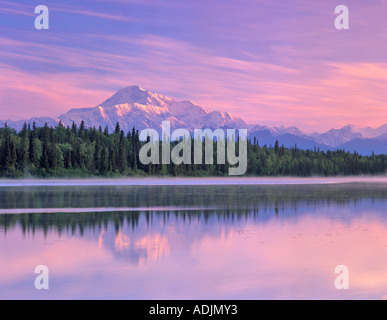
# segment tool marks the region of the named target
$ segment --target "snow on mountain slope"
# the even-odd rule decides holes
[[[71,126],[74,121],[78,126],[83,120],[87,127],[103,128],[108,125],[110,131],[114,131],[117,121],[126,133],[134,127],[139,130],[149,128],[161,130],[162,121],[170,121],[172,130],[177,128],[196,129],[208,128],[213,129],[221,128],[242,129],[248,129],[249,138],[258,138],[260,145],[274,145],[276,140],[288,147],[293,147],[296,143],[299,148],[312,148],[317,147],[323,150],[341,148],[352,150],[357,150],[361,153],[368,154],[373,150],[377,153],[387,153],[387,149],[385,143],[387,135],[387,124],[383,125],[378,128],[357,128],[351,124],[339,129],[332,129],[326,132],[308,134],[303,132],[296,127],[286,126],[272,127],[257,125],[247,125],[244,120],[227,112],[214,111],[210,112],[190,101],[178,101],[160,94],[149,91],[137,86],[130,86],[120,90],[105,101],[93,108],[81,108],[73,109],[57,118],[49,118],[45,117],[16,121],[0,121],[0,127],[8,123],[9,127],[20,130],[25,122],[32,124],[34,121],[39,128],[46,123],[50,126],[57,126],[59,119],[66,126]]]
[[[357,131],[361,133],[364,137],[365,138],[376,138],[379,136],[387,134],[387,124],[385,124],[377,128],[365,127],[367,128],[355,128],[355,131]]]
[[[352,125],[348,125],[340,129],[332,129],[326,132],[321,134],[319,133],[314,133],[309,136],[312,136],[316,141],[316,142],[328,145],[333,147],[337,147],[350,141],[355,139],[359,139],[363,138],[362,134],[358,132],[354,132],[354,128]]]
[[[35,117],[28,120],[19,120],[15,121],[9,120],[3,121],[2,119],[0,122],[0,127],[4,127],[6,123],[9,127],[14,129],[18,131],[22,129],[24,125],[24,123],[30,124],[32,126],[33,123],[35,123],[36,127],[42,127],[47,123],[48,126],[52,126],[54,127],[58,125],[59,119],[57,119],[46,117]]]
[[[228,113],[213,111],[215,112],[208,112],[203,108],[189,101],[177,101],[163,95],[151,92],[143,89],[137,86],[132,86],[121,90],[95,108],[73,109],[58,118],[66,125],[71,125],[73,121],[79,123],[84,120],[86,126],[108,126],[112,131],[118,121],[123,130],[127,131],[134,127],[140,130],[147,128],[160,129],[163,121],[170,121],[172,130],[178,128],[197,129],[195,128],[212,127],[221,128],[226,127],[239,128],[248,127],[242,119],[232,116]]]

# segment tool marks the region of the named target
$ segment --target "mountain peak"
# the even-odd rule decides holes
[[[149,96],[150,92],[141,88],[142,87],[136,86],[130,86],[120,90],[117,92],[112,96],[100,105],[104,108],[108,106],[108,105],[111,106],[128,103],[141,103],[145,104],[146,100]]]
[[[271,127],[258,125],[248,125],[240,118],[227,112],[209,111],[189,100],[175,100],[161,94],[144,89],[137,85],[122,88],[108,99],[95,107],[72,109],[57,118],[35,118],[25,121],[31,124],[35,121],[37,126],[42,126],[46,123],[50,126],[56,126],[60,120],[65,126],[71,126],[73,122],[79,125],[83,120],[86,127],[107,127],[112,131],[118,121],[123,130],[127,132],[134,127],[139,130],[148,129],[154,129],[160,132],[163,121],[170,121],[172,130],[182,128],[190,130],[207,128],[214,129],[218,128],[245,129],[249,129],[249,136],[258,138],[260,145],[274,145],[276,140],[285,145],[291,147],[295,145],[302,148],[312,148],[317,145],[323,150],[332,149],[341,147],[359,151],[363,154],[370,154],[369,150],[386,150],[387,130],[387,123],[377,128],[359,128],[352,125],[348,125],[339,129],[332,129],[323,133],[304,133],[296,127],[288,126]],[[24,121],[7,121],[9,126],[18,130],[22,129]],[[5,125],[4,121],[0,121],[0,127]],[[369,139],[375,139],[372,144]]]
[[[233,127],[236,129],[246,126],[243,120],[228,113],[218,112],[209,112],[190,101],[178,101],[158,93],[152,92],[136,85],[121,89],[104,102],[94,108],[74,109],[59,117],[63,123],[67,124],[73,122],[78,123],[84,119],[85,125],[90,127],[102,125],[103,127],[107,125],[110,129],[114,128],[116,123],[119,122],[123,130],[127,131],[135,127],[140,130],[147,128],[159,130],[163,121],[171,121],[171,129],[182,128],[191,129],[206,127],[214,127],[218,128],[227,127]]]
[[[118,91],[117,93],[126,93],[124,92],[131,94],[145,93],[149,93],[150,91],[143,88],[137,85],[131,85],[133,86],[129,86]]]

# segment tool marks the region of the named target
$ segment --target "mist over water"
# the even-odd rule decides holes
[[[307,177],[303,178],[297,177],[224,177],[216,178],[212,177],[208,178],[154,178],[106,179],[49,179],[5,180],[7,179],[0,180],[0,187],[55,186],[185,186],[198,185],[202,186],[211,185],[217,185],[221,186],[228,185],[291,185],[318,184],[331,184],[354,183],[382,183],[387,184],[387,176],[379,176],[329,177]]]
[[[87,299],[213,299],[351,298],[383,298],[387,293],[387,213],[387,186],[383,184],[347,183],[313,185],[216,185],[200,186],[194,185],[172,186],[40,186],[0,188],[0,235],[0,262],[2,269],[0,280],[0,298],[60,299],[64,298]],[[45,292],[34,289],[34,267],[43,264],[50,268],[50,290]],[[340,291],[334,287],[335,266],[345,264],[350,270],[350,290]]]

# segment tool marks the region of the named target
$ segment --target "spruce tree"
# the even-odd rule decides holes
[[[27,166],[29,159],[29,143],[30,143],[29,139],[29,135],[26,122],[25,122],[22,130],[20,134],[21,136],[21,140],[19,150],[19,163],[22,169],[25,170],[23,169]]]
[[[127,168],[127,154],[126,143],[125,138],[124,131],[121,131],[120,138],[118,154],[118,164],[119,170],[122,174]]]
[[[117,122],[115,130],[115,134],[120,134],[121,131],[119,122]]]

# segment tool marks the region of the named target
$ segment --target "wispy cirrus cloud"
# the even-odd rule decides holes
[[[189,99],[210,109],[227,110],[245,118],[251,123],[275,124],[290,123],[311,131],[318,125],[328,129],[334,122],[338,125],[352,123],[361,125],[366,117],[371,125],[378,125],[385,113],[384,87],[387,64],[338,63],[322,62],[318,65],[308,64],[303,69],[259,62],[254,59],[250,61],[214,55],[211,51],[196,47],[182,41],[151,35],[137,38],[112,37],[109,40],[113,47],[127,45],[127,49],[135,47],[138,53],[129,55],[111,52],[102,52],[77,48],[67,48],[60,45],[33,43],[0,38],[0,43],[5,47],[13,47],[11,55],[0,52],[0,59],[10,59],[14,62],[52,64],[54,69],[41,72],[35,70],[29,72],[19,68],[0,64],[0,74],[1,93],[0,104],[4,104],[8,93],[13,91],[15,100],[19,106],[28,105],[33,116],[38,105],[42,114],[56,116],[74,107],[94,107],[122,87],[134,84],[180,99]],[[60,72],[54,72],[56,64],[65,68]],[[106,36],[94,36],[99,42]],[[42,101],[46,101],[43,105],[49,105],[46,110],[42,107]],[[30,93],[22,95],[16,92],[24,92]],[[19,113],[26,114],[26,109]]]
[[[105,12],[99,12],[84,8],[77,7],[65,5],[52,4],[48,4],[50,9],[57,12],[80,15],[85,16],[110,20],[116,21],[127,22],[131,22],[136,20],[132,17],[117,14],[113,14]]]
[[[26,10],[20,9],[8,8],[0,7],[0,14],[8,14],[20,16],[20,15],[27,16],[34,16],[34,14],[30,12],[24,11]]]
[[[32,6],[19,3],[16,2],[0,1],[0,13],[3,14],[9,14],[19,16],[34,16],[34,12]]]
[[[94,11],[94,10],[87,8],[62,4],[52,3],[45,3],[49,10],[54,12],[58,12],[84,16],[103,19],[116,21],[129,22],[136,20],[132,17],[116,14],[105,12]],[[6,14],[30,16],[37,16],[34,12],[35,6],[14,2],[0,1],[0,13]]]

